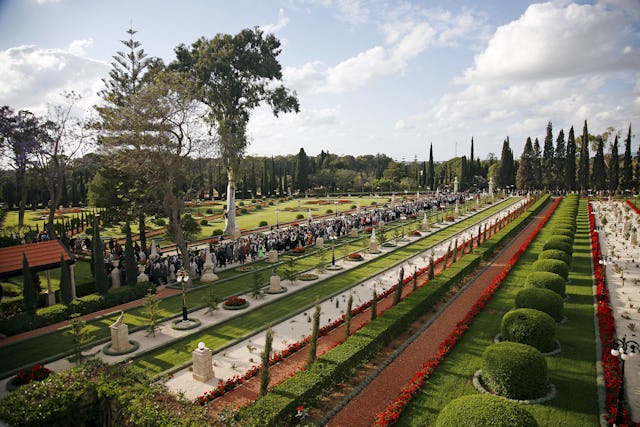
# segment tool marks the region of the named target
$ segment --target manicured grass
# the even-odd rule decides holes
[[[592,292],[591,253],[588,227],[587,202],[582,198],[577,219],[578,227],[574,241],[573,268],[570,275],[571,283],[566,287],[570,298],[565,303],[565,313],[569,322],[558,325],[557,336],[563,351],[555,356],[546,358],[548,364],[550,381],[557,387],[557,397],[547,403],[535,405],[528,405],[524,408],[533,414],[540,426],[598,426],[598,406],[596,386],[594,313]],[[515,296],[523,286],[524,280],[529,272],[529,267],[537,258],[545,241],[552,235],[553,218],[535,240],[493,298],[478,317],[462,339],[403,413],[397,425],[402,426],[424,426],[433,425],[441,409],[449,402],[459,396],[478,393],[470,382],[474,372],[481,367],[481,356],[486,347],[492,343],[495,335],[499,332],[502,315],[513,308]]]
[[[269,322],[280,318],[285,312],[291,314],[313,304],[316,298],[330,295],[351,286],[355,283],[430,247],[439,241],[446,238],[516,202],[518,199],[507,199],[490,208],[425,238],[420,239],[383,257],[373,261],[359,264],[357,268],[332,278],[333,284],[323,281],[318,285],[297,293],[293,293],[278,301],[282,307],[272,305],[254,311],[263,314],[256,314],[252,311],[234,320],[237,324],[215,326],[207,332],[214,340],[210,342],[198,334],[177,342],[150,355],[141,364],[146,367],[153,373],[159,373],[190,358],[193,342],[205,341],[210,348],[215,349],[227,344],[247,334],[249,330],[254,332],[263,328]],[[71,339],[65,333],[65,329],[0,348],[0,359],[6,362],[2,364],[0,376],[4,376],[16,370],[53,357],[66,352],[71,348]],[[191,309],[203,306],[205,298],[211,288],[216,296],[222,298],[248,292],[252,287],[253,281],[252,272],[242,274],[232,269],[218,273],[221,280],[211,285],[199,287],[187,293],[187,306]],[[116,320],[118,312],[86,323],[92,342],[109,339],[109,326]],[[361,249],[369,244],[369,235],[364,235],[356,239],[342,238],[343,244],[336,248],[336,256],[343,256],[350,252]],[[160,304],[160,315],[164,317],[176,316],[181,310],[181,299],[179,295],[162,300]],[[309,250],[309,255],[296,257],[295,266],[299,271],[313,268],[318,264],[319,258],[317,251]],[[141,307],[126,312],[124,320],[132,331],[145,325],[145,320],[141,313]],[[272,265],[261,261],[251,265],[257,268],[271,269]],[[331,255],[329,248],[327,259],[329,263]],[[251,314],[248,320],[240,320]],[[419,224],[422,219],[416,219],[415,223]],[[217,331],[219,327],[224,329]]]

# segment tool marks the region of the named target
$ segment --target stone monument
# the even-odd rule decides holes
[[[212,260],[209,247],[205,248],[205,260],[204,264],[202,268],[202,275],[200,279],[203,282],[213,282],[219,279],[215,272],[214,273],[215,266]]]
[[[324,238],[322,237],[317,237],[316,240],[315,244],[316,248],[321,249],[325,248],[324,247]]]
[[[281,285],[281,280],[280,276],[276,274],[272,274],[270,277],[270,280],[269,293],[277,293],[282,292],[283,289]]]
[[[120,270],[117,266],[117,262],[114,262],[114,267],[112,271],[111,272],[112,288],[119,288],[121,284]]]
[[[206,382],[215,377],[213,369],[212,351],[206,347],[204,342],[199,342],[197,349],[192,352],[192,361],[193,365],[192,370],[192,376],[195,381]]]
[[[110,326],[110,330],[112,345],[111,343],[110,350],[113,352],[119,353],[123,353],[129,351],[132,346],[128,338],[128,326],[123,321],[124,313],[125,312],[121,311],[120,315],[116,321]]]
[[[140,283],[147,282],[149,281],[149,277],[145,274],[145,265],[141,264],[138,266],[139,272],[139,274],[137,278],[137,282]]]
[[[268,252],[268,262],[270,263],[274,263],[278,262],[278,254],[277,250],[273,249]]]
[[[454,187],[453,191],[454,193],[458,193],[459,189],[459,185],[458,178],[457,175],[454,179]]]
[[[370,240],[370,245],[369,252],[372,253],[378,253],[380,252],[378,246],[379,243],[375,233],[375,228],[373,228]]]
[[[427,212],[424,212],[424,215],[421,228],[422,228],[422,231],[429,231],[429,223],[428,219]]]
[[[355,238],[359,237],[358,236],[358,229],[354,227],[350,229],[350,237]]]

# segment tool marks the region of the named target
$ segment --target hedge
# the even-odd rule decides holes
[[[564,242],[562,242],[556,239],[551,239],[543,245],[543,251],[553,249],[562,251],[571,256],[573,252],[572,245]],[[556,236],[559,237],[561,236]],[[562,236],[565,237],[567,236]]]
[[[527,308],[518,308],[508,312],[503,316],[501,324],[501,334],[504,341],[516,342],[532,346],[543,352],[551,352],[555,347],[555,340],[556,326],[555,321],[549,314],[535,309]]]
[[[556,259],[564,262],[567,266],[571,265],[571,256],[565,252],[561,250],[555,249],[548,249],[543,251],[538,255],[538,259]]]
[[[473,427],[538,427],[539,425],[533,416],[520,405],[516,403],[494,395],[478,394],[480,395],[469,395],[460,397],[452,401],[442,409],[435,423],[435,427],[458,427],[462,426]]]
[[[536,271],[529,273],[525,280],[525,288],[545,288],[553,291],[563,298],[566,296],[566,280],[561,276],[553,272],[539,271]]]
[[[482,357],[482,380],[486,386],[498,395],[512,399],[536,399],[544,396],[548,391],[549,386],[546,360],[536,348],[525,344],[505,341],[488,346]]]
[[[563,318],[564,301],[560,295],[552,290],[545,288],[532,287],[520,290],[516,295],[515,300],[515,308],[532,308],[546,313],[559,322]]]
[[[534,272],[550,272],[555,273],[563,277],[566,282],[568,280],[569,272],[568,266],[565,262],[555,259],[541,259],[534,262],[531,266],[531,270]]]

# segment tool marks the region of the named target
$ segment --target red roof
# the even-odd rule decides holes
[[[47,241],[22,245],[0,248],[0,278],[6,278],[22,274],[23,268],[22,262],[23,258],[23,253],[26,255],[29,265],[34,271],[39,271],[51,269],[59,267],[61,254],[66,262],[71,263],[75,261],[65,246],[58,240]]]

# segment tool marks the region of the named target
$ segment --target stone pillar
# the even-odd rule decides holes
[[[206,382],[215,377],[213,369],[212,351],[206,347],[204,343],[200,342],[197,349],[192,352],[192,359],[193,365],[192,372],[192,376],[195,381]]]
[[[378,245],[379,243],[377,238],[375,234],[375,228],[372,229],[372,234],[370,240],[370,244],[369,251],[372,253],[378,253],[379,249]]]
[[[316,248],[321,249],[325,248],[324,247],[324,239],[321,237],[317,237],[315,242]]]
[[[147,282],[149,281],[149,277],[145,274],[144,269],[145,271],[145,266],[143,265],[139,265],[139,271],[140,273],[137,278],[137,282],[140,283]]]
[[[51,283],[50,270],[46,270],[45,274],[47,282],[47,305],[50,306],[55,305],[56,301],[55,300],[55,293],[52,289]]]
[[[270,278],[270,283],[269,292],[276,293],[281,292],[283,288],[282,289],[281,283],[281,279],[279,275],[272,275]]]
[[[131,349],[131,345],[128,338],[128,325],[119,321],[115,321],[117,322],[110,326],[110,330],[112,343],[110,347],[111,351],[120,353],[121,352],[126,352]]]
[[[422,227],[421,227],[423,231],[429,231],[429,226],[428,217],[426,212],[424,212],[424,215],[422,223]]]
[[[459,184],[457,176],[454,179],[454,190],[453,188],[454,193],[458,193],[459,189]]]
[[[155,239],[152,239],[152,243],[151,247],[150,256],[149,254],[150,259],[155,259],[159,256],[157,248]]]
[[[357,228],[353,227],[350,231],[350,236],[353,238],[357,238],[358,236],[358,232]]]
[[[120,271],[118,267],[116,262],[114,262],[114,268],[111,273],[112,287],[113,288],[119,288],[121,283],[120,282]]]
[[[274,263],[278,262],[278,254],[277,250],[270,250],[268,253],[268,262],[270,263]]]
[[[455,217],[459,217],[460,213],[459,212],[459,204],[458,200],[456,200],[454,214]]]

